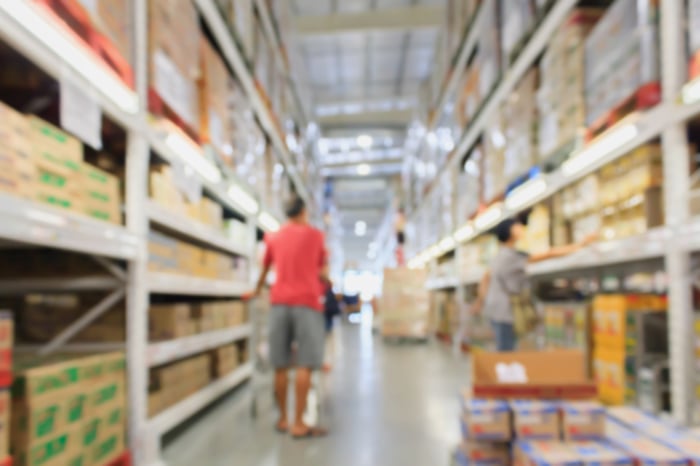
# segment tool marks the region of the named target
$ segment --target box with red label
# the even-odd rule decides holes
[[[589,442],[578,442],[567,445],[584,466],[632,466],[635,464],[632,456],[606,443],[602,442],[591,441]]]
[[[608,440],[613,446],[618,448],[633,457],[638,464],[658,466],[681,466],[689,464],[686,456],[666,446],[659,442],[629,430],[615,421],[608,421],[606,424],[606,432]]]
[[[514,466],[581,466],[582,464],[578,456],[565,444],[558,441],[524,441],[516,443],[515,452],[515,457]]]
[[[463,404],[462,429],[464,438],[473,441],[506,441],[511,439],[511,418],[508,403],[497,400],[473,399],[464,399]]]
[[[605,408],[599,403],[595,401],[581,401],[577,402],[566,402],[561,405],[563,439],[567,441],[598,440],[605,437]]]
[[[465,441],[458,447],[455,459],[458,465],[462,466],[488,465],[491,466],[506,466],[510,465],[510,452],[509,445],[504,442],[481,442]]]
[[[560,432],[558,404],[551,402],[536,400],[514,400],[510,404],[513,415],[513,421],[515,437],[520,440],[558,440]]]
[[[14,330],[12,314],[8,312],[0,312],[0,387],[9,387],[12,381],[12,359],[13,337]]]

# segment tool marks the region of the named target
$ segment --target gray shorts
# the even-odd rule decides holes
[[[273,305],[270,313],[269,322],[270,326],[269,335],[270,363],[276,368],[285,368],[293,366],[306,368],[317,369],[321,367],[323,363],[325,342],[325,325],[323,313],[319,312],[307,307],[298,306]],[[296,342],[296,353],[292,359],[292,342]]]

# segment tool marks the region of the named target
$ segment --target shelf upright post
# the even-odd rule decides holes
[[[135,465],[158,464],[158,439],[148,432],[147,418],[148,368],[146,354],[148,347],[147,335],[149,298],[147,265],[148,259],[147,240],[149,225],[146,209],[148,198],[148,172],[150,148],[144,132],[132,129],[127,133],[126,172],[126,214],[128,230],[141,238],[136,257],[128,266],[127,289],[127,350],[129,417],[129,444]],[[146,127],[145,103],[148,97],[147,91],[148,49],[147,45],[148,35],[147,0],[129,0],[129,14],[132,19],[131,43],[136,89],[140,104],[136,127],[142,129]]]
[[[689,423],[691,410],[693,369],[692,364],[692,302],[690,276],[690,256],[674,239],[680,234],[681,228],[689,221],[689,186],[688,145],[685,126],[683,122],[666,127],[661,135],[663,156],[664,188],[666,223],[669,233],[666,250],[665,261],[668,278],[669,314],[669,330],[672,414],[676,421],[685,424]],[[671,105],[675,103],[685,79],[684,46],[684,3],[676,0],[662,0],[660,16],[661,56],[661,77],[664,104]]]

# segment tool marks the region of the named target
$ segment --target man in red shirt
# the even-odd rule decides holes
[[[310,388],[312,371],[321,367],[323,363],[325,332],[322,279],[326,280],[327,270],[325,245],[322,232],[309,225],[307,211],[303,200],[296,198],[287,205],[286,212],[289,221],[276,233],[266,236],[266,251],[263,266],[256,290],[256,296],[260,293],[271,267],[275,267],[276,279],[271,289],[270,338],[270,359],[275,371],[275,393],[280,413],[280,417],[276,427],[281,432],[289,431],[294,438],[323,436],[326,432],[322,429],[308,427],[303,421],[308,392]],[[296,371],[294,420],[290,429],[287,419],[287,402],[288,370],[292,364],[292,345],[296,343],[295,365]]]

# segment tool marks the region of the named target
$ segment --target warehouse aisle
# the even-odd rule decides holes
[[[445,346],[436,343],[428,345],[385,345],[380,338],[372,335],[370,327],[347,324],[339,328],[340,344],[336,364],[328,382],[328,400],[324,415],[332,434],[324,439],[296,441],[272,431],[274,416],[270,408],[255,422],[249,418],[247,405],[240,396],[233,397],[179,436],[166,450],[168,466],[189,466],[196,464],[203,466],[402,466],[408,464],[449,464],[449,453],[459,439],[459,428],[455,421],[459,407],[457,395],[468,375],[466,361],[461,357],[455,358]]]

